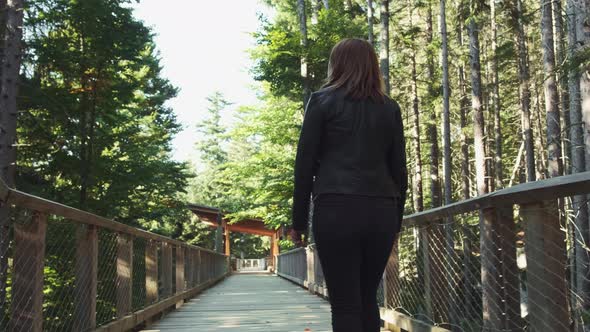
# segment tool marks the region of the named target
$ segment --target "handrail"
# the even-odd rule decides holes
[[[515,186],[507,188],[469,199],[405,216],[403,220],[402,226],[416,226],[436,220],[481,209],[496,207],[509,204],[523,204],[550,199],[557,197],[564,197],[587,193],[590,186],[590,171],[579,173],[515,185]]]
[[[81,224],[92,225],[110,230],[157,241],[164,241],[172,244],[179,245],[213,253],[217,253],[216,251],[193,245],[161,235],[137,228],[85,211],[59,203],[36,196],[11,188],[0,178],[0,202],[7,204],[11,204],[48,214],[58,215]]]
[[[41,332],[48,325],[49,330],[96,331],[129,331],[148,322],[158,315],[180,305],[185,301],[222,279],[230,273],[228,257],[220,253],[117,222],[107,218],[10,188],[0,179],[0,203],[10,210],[9,223],[14,232],[0,234],[0,244],[10,243],[10,247],[3,245],[0,256],[9,257],[0,262],[0,330]],[[65,278],[56,284],[45,285],[47,271],[54,273],[51,279]],[[48,290],[55,295],[45,303],[44,289],[53,285],[56,289]],[[15,216],[24,217],[24,221],[15,222]]]

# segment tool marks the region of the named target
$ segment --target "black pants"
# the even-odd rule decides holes
[[[320,261],[326,281],[332,312],[332,322],[333,332],[380,332],[380,318],[377,300],[377,290],[396,236],[395,231],[398,220],[397,204],[394,198],[359,196],[355,195],[321,194],[314,200],[313,231]]]

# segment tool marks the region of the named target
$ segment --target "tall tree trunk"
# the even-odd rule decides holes
[[[459,79],[459,90],[461,94],[460,99],[460,123],[461,133],[460,137],[461,145],[461,176],[462,180],[461,183],[463,199],[470,199],[470,192],[469,152],[469,147],[467,141],[467,118],[469,110],[469,106],[465,78],[465,65],[463,60],[459,59],[458,71]],[[460,48],[463,49],[464,45],[463,33],[464,29],[464,18],[460,10],[457,19],[457,38]],[[459,1],[458,8],[462,6],[463,2]]]
[[[524,28],[523,15],[522,0],[516,0],[516,4],[513,9],[516,21],[513,25],[517,33],[517,47],[518,61],[519,83],[519,90],[521,114],[521,123],[526,159],[525,165],[527,181],[536,181],[535,153],[534,149],[533,132],[531,122],[531,114],[530,109],[531,105],[530,80],[528,56],[528,52],[526,42],[526,36]]]
[[[494,143],[495,147],[494,160],[494,167],[495,189],[498,190],[503,188],[503,170],[502,159],[503,155],[502,146],[501,111],[501,105],[499,89],[498,59],[497,48],[497,35],[496,12],[496,7],[495,0],[489,0],[490,7],[491,35],[491,54],[490,65],[492,88],[491,104],[492,104],[494,115]]]
[[[319,10],[321,9],[321,5],[320,0],[311,0],[311,12],[312,14],[311,19],[311,23],[315,25],[316,24],[318,23]]]
[[[301,63],[301,67],[300,72],[302,81],[303,91],[303,100],[304,106],[306,105],[308,100],[311,93],[310,85],[308,77],[308,69],[307,56],[308,44],[307,23],[305,3],[305,0],[297,0],[297,10],[299,22],[300,32],[300,43],[302,50]]]
[[[590,78],[588,68],[584,68],[580,71],[576,68],[569,71],[568,76],[569,100],[571,152],[572,173],[576,173],[590,170]],[[574,312],[578,313],[590,306],[590,253],[586,247],[590,241],[590,206],[588,202],[590,195],[580,195],[573,197],[573,207],[575,219],[574,237],[575,241],[575,269],[574,278],[576,295],[574,305]],[[568,0],[567,6],[568,28],[568,39],[569,43],[568,54],[569,58],[576,59],[580,51],[587,51],[590,45],[590,0],[583,1]],[[575,324],[580,324],[578,316]]]
[[[384,83],[385,91],[388,95],[391,92],[390,87],[389,60],[389,0],[381,0],[380,3],[381,30],[380,33],[380,67]]]
[[[367,0],[367,11],[368,31],[368,39],[369,43],[374,44],[374,34],[373,23],[374,17],[373,0]]]
[[[442,121],[443,119],[443,157],[444,163],[443,167],[444,171],[445,195],[445,204],[447,205],[452,202],[452,170],[451,147],[450,124],[450,88],[449,77],[448,54],[448,42],[446,16],[446,0],[440,0],[440,23],[442,48],[441,52],[442,70],[443,103]]]
[[[571,151],[569,139],[567,132],[570,127],[569,109],[568,82],[567,72],[564,67],[565,55],[565,44],[562,8],[562,0],[553,0],[552,4],[554,27],[554,46],[556,63],[558,67],[558,83],[559,99],[561,102],[561,117],[563,132],[561,141],[563,173],[567,174],[571,174]]]
[[[16,159],[17,102],[19,73],[22,56],[21,49],[24,4],[22,0],[1,0],[0,5],[4,9],[2,42],[3,52],[0,61],[0,126],[3,130],[0,130],[0,178],[10,187],[15,187]],[[2,204],[0,208],[0,313],[6,312],[6,288],[8,261],[10,213],[10,206]]]
[[[440,0],[440,28],[442,48],[441,51],[442,77],[443,97],[443,109],[442,116],[443,124],[442,128],[443,144],[443,162],[444,184],[444,202],[446,206],[452,203],[452,165],[450,125],[450,89],[449,74],[448,51],[447,19],[446,16],[446,0]],[[445,243],[446,255],[450,257],[454,254],[454,226],[452,222],[452,218],[448,217],[446,221],[447,225],[444,227],[445,235]],[[453,267],[445,269],[449,290],[454,287],[453,283],[454,277]],[[452,305],[449,309],[449,321],[456,324],[456,308]]]
[[[536,95],[535,112],[533,115],[533,121],[537,128],[537,132],[540,134],[535,136],[535,144],[536,144],[538,153],[537,158],[537,179],[547,179],[547,166],[546,143],[543,136],[541,134],[545,128],[543,128],[542,119],[543,115],[541,109],[541,98],[539,94],[539,89],[536,83],[536,80],[533,80],[533,92],[534,90]]]
[[[477,194],[482,195],[488,192],[485,143],[484,130],[485,126],[482,105],[481,67],[479,49],[479,36],[478,27],[474,16],[474,10],[472,9],[471,17],[468,23],[468,28],[470,43],[470,57],[472,92],[472,101],[474,142],[475,160],[476,180]]]
[[[413,149],[415,152],[415,163],[412,187],[414,212],[418,212],[423,211],[424,207],[423,194],[422,167],[421,145],[420,138],[420,116],[419,105],[418,86],[417,67],[415,46],[413,43],[411,56],[412,66],[412,97],[413,122],[412,131],[412,141]],[[409,20],[410,28],[413,28],[413,7],[408,1]]]
[[[440,169],[439,165],[440,153],[438,142],[439,142],[437,128],[437,113],[435,108],[432,109],[432,114],[427,125],[427,136],[431,146],[430,153],[431,162],[430,165],[431,189],[432,203],[432,207],[436,207],[442,205],[442,190],[440,178]],[[429,1],[428,3],[426,35],[428,47],[433,44],[433,17],[431,4]],[[428,82],[436,82],[434,58],[432,52],[427,51],[427,68]],[[428,104],[433,105],[432,101],[437,97],[437,87],[433,84],[428,85]]]
[[[547,121],[547,136],[548,158],[548,177],[555,177],[562,174],[561,151],[561,136],[559,106],[559,97],[555,77],[555,60],[553,34],[552,6],[550,1],[541,0],[542,11],[541,24],[543,59],[544,70],[547,75],[544,81],[545,106]]]
[[[427,126],[427,136],[430,143],[430,156],[431,160],[430,165],[430,175],[431,181],[430,185],[431,197],[431,208],[442,206],[442,191],[440,177],[440,170],[439,163],[440,153],[438,143],[438,134],[436,125],[433,123],[429,123]]]

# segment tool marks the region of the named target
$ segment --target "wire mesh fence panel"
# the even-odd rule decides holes
[[[133,240],[133,258],[132,281],[132,308],[134,312],[145,307],[147,303],[146,298],[146,243],[149,243],[149,240],[137,237]]]
[[[590,195],[585,196],[581,195],[572,197],[571,201],[567,201],[565,219],[566,217],[567,245],[567,268],[568,273],[567,278],[569,282],[570,301],[569,305],[572,311],[572,318],[576,331],[585,328],[590,331],[590,222],[585,222],[590,219]]]
[[[138,229],[95,215],[8,188],[0,180],[0,192],[4,193],[0,214],[0,331],[20,332],[59,331],[91,331],[109,323],[108,330],[130,330],[156,314],[175,306],[164,300],[174,295],[179,302],[193,295],[197,285],[202,284],[199,273],[209,282],[206,287],[225,276],[228,271],[227,256]],[[205,253],[205,266],[201,264],[201,253]],[[148,305],[152,306],[149,311],[144,310]]]
[[[116,308],[117,300],[117,296],[116,292],[117,286],[117,233],[109,230],[101,229],[98,232],[98,249],[99,253],[98,258],[97,296],[96,311],[96,315],[97,325],[100,326],[117,319],[117,312]]]
[[[13,242],[14,209],[3,204],[0,207],[0,331],[7,331],[10,317],[10,309],[12,301],[11,292],[13,269],[13,254],[14,240]]]
[[[73,321],[75,318],[74,314],[76,307],[76,296],[77,272],[76,265],[77,261],[76,256],[76,225],[60,218],[50,217],[47,225],[44,274],[43,287],[43,329],[46,331],[63,331],[72,330],[74,325]]]

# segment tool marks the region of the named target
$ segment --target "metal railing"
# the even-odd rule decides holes
[[[588,244],[588,227],[581,229],[576,218],[588,211],[588,200],[590,192],[590,171],[546,180],[522,184],[485,195],[405,217],[400,235],[389,260],[382,282],[383,302],[381,317],[391,328],[412,331],[432,330],[441,331],[541,331],[555,332],[588,330],[590,318],[590,252]],[[278,274],[323,295],[327,295],[318,268],[315,250],[299,248],[279,255]]]
[[[7,211],[1,221],[9,228],[3,228],[0,234],[0,257],[0,331],[126,331],[135,328],[180,304],[220,280],[229,273],[228,258],[222,254],[129,226],[92,214],[37,197],[9,188],[0,182],[0,200]]]
[[[323,274],[314,243],[304,248],[296,248],[284,253],[278,255],[277,259],[278,263],[277,274],[282,277],[300,285],[308,289],[313,292],[324,296],[328,295]]]

